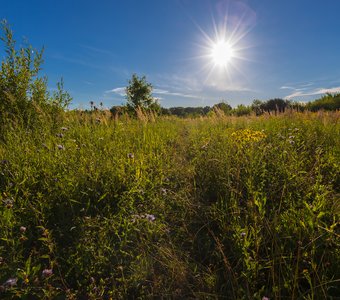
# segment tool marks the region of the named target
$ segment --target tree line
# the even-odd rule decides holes
[[[213,106],[195,107],[174,107],[166,108],[161,106],[156,98],[152,97],[152,92],[153,88],[152,84],[147,81],[145,76],[140,77],[134,73],[126,89],[126,105],[118,106],[113,106],[110,110],[113,115],[118,115],[126,113],[135,114],[137,108],[147,111],[151,111],[161,115],[171,115],[181,117],[191,117],[208,116],[217,112],[221,112],[226,115],[231,115],[240,116],[253,114],[257,115],[261,115],[265,113],[276,114],[283,113],[288,109],[302,112],[307,110],[312,111],[324,110],[333,111],[340,109],[340,94],[327,94],[319,99],[306,103],[277,98],[271,99],[264,101],[256,99],[249,105],[240,104],[234,108],[226,101],[221,101]]]

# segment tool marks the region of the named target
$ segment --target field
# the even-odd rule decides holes
[[[126,117],[114,118],[100,111],[90,113],[73,111],[67,113],[53,126],[41,126],[31,130],[7,130],[0,148],[0,299],[134,299],[143,298],[202,299],[339,299],[340,291],[340,230],[339,226],[340,204],[340,137],[339,112],[298,113],[288,112],[275,116],[267,114],[261,116],[229,117],[216,113],[212,116],[193,119],[140,115],[138,120]]]

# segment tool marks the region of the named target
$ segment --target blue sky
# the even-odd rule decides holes
[[[19,45],[25,36],[35,48],[45,47],[44,63],[42,73],[47,75],[50,89],[55,88],[56,82],[63,76],[66,90],[74,97],[72,108],[85,108],[89,106],[89,101],[102,102],[106,108],[124,103],[124,88],[132,74],[145,75],[154,87],[154,94],[164,107],[179,106],[201,106],[212,105],[222,100],[228,101],[233,107],[240,103],[249,104],[255,99],[267,100],[276,97],[305,101],[317,98],[325,92],[340,92],[340,17],[340,0],[315,1],[311,0],[141,0],[66,0],[33,0],[29,1],[13,0],[0,0],[0,18],[9,21]],[[227,43],[232,51],[227,64],[218,65],[213,55],[216,45],[222,41]],[[3,57],[3,45],[0,52]]]

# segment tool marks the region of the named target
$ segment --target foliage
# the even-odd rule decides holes
[[[229,114],[231,112],[232,108],[227,102],[221,102],[219,103],[214,105],[213,108],[215,108],[215,107],[219,109],[225,113],[225,114]]]
[[[333,94],[328,94],[317,100],[308,103],[307,108],[308,109],[312,111],[316,111],[321,110],[331,111],[340,110],[340,94],[336,94],[332,95]]]
[[[28,132],[23,128],[7,133],[6,142],[0,145],[0,299],[45,299],[193,298],[262,299],[260,298],[321,299],[336,297],[339,293],[340,268],[339,209],[338,199],[340,180],[338,157],[340,153],[338,113],[311,113],[253,117],[216,116],[193,119],[181,119],[169,116],[146,123],[133,119],[118,117],[114,119],[100,111],[84,112],[70,111],[65,113],[63,121],[56,134],[40,130]]]
[[[251,108],[248,106],[241,104],[237,106],[237,107],[233,109],[231,113],[234,115],[238,116],[242,116],[249,115],[251,112]]]
[[[47,77],[39,77],[39,73],[43,59],[43,49],[39,51],[35,49],[30,45],[16,49],[16,41],[14,40],[12,31],[6,21],[2,21],[3,36],[0,38],[4,45],[6,56],[1,63],[0,76],[0,135],[2,136],[6,128],[12,128],[21,125],[27,128],[32,128],[39,125],[42,117],[50,116],[55,120],[60,110],[67,107],[71,100],[71,98],[68,93],[63,90],[63,81],[57,84],[57,90],[50,98],[47,88]]]
[[[135,113],[136,109],[140,108],[144,110],[149,110],[157,112],[161,109],[156,99],[152,96],[152,92],[153,88],[151,83],[147,82],[146,78],[145,76],[139,77],[135,74],[133,74],[131,79],[129,80],[129,84],[126,88],[126,92],[127,106],[128,111]]]

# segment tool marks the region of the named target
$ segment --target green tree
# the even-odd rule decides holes
[[[340,108],[340,94],[333,94],[327,93],[327,94],[323,96],[319,99],[317,99],[307,104],[307,108],[312,111],[324,110],[331,111],[339,110]]]
[[[47,89],[47,79],[45,76],[41,77],[39,75],[43,61],[43,49],[39,51],[35,49],[30,45],[23,47],[17,48],[12,31],[6,20],[2,20],[1,25],[3,34],[0,39],[3,43],[6,55],[2,60],[0,68],[0,138],[6,129],[20,125],[26,127],[35,128],[41,120],[40,115],[52,116],[51,122],[57,120],[56,115],[64,108],[66,108],[72,99],[68,93],[63,90],[63,80],[57,84],[57,90],[51,97]]]
[[[216,107],[224,112],[226,115],[230,113],[232,109],[232,108],[229,104],[229,103],[225,101],[221,101],[220,103],[214,105],[214,107]]]
[[[254,99],[251,105],[251,109],[254,111],[257,116],[262,114],[263,112],[263,107],[264,103],[260,100],[256,99]]]
[[[152,95],[153,88],[152,84],[147,81],[145,76],[139,77],[135,74],[133,74],[131,79],[129,80],[129,84],[126,88],[127,109],[131,112],[135,112],[138,107],[144,110],[150,110],[158,112],[160,110],[160,106],[156,99]]]

